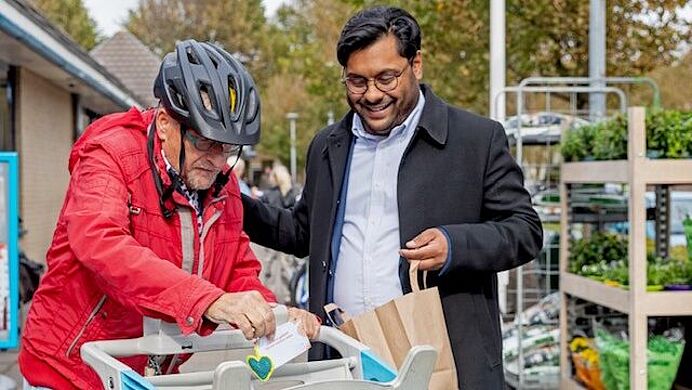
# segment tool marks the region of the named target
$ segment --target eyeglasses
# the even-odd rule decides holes
[[[342,80],[349,92],[356,94],[365,94],[369,88],[370,81],[372,81],[376,88],[382,92],[389,92],[397,88],[399,79],[411,64],[408,61],[406,65],[399,73],[387,72],[379,75],[373,78],[368,78],[360,76],[351,76],[343,77]]]
[[[242,145],[223,143],[215,141],[196,135],[190,130],[185,131],[185,136],[193,145],[197,150],[204,152],[208,152],[214,150],[218,151],[220,150],[222,154],[229,155],[236,154],[242,149]]]

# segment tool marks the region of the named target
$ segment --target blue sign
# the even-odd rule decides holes
[[[16,348],[18,343],[19,313],[19,290],[18,229],[19,194],[18,173],[18,157],[16,152],[0,152],[0,306],[0,348],[5,349]]]

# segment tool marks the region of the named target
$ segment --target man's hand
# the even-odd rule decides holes
[[[288,314],[289,320],[297,323],[299,332],[307,337],[311,340],[318,338],[321,323],[316,315],[304,310],[292,307],[288,309]]]
[[[400,255],[406,259],[411,263],[414,261],[419,261],[419,270],[424,271],[441,269],[444,265],[448,256],[448,244],[447,239],[443,232],[437,228],[432,228],[424,231],[414,238],[406,243],[407,249],[400,249]]]
[[[270,306],[259,292],[255,291],[245,291],[234,293],[225,293],[221,296],[208,307],[204,314],[206,318],[215,323],[220,324],[227,323],[241,330],[245,337],[249,340],[273,334],[276,327],[276,321],[275,316]]]

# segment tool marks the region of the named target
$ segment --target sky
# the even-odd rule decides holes
[[[105,36],[109,37],[121,29],[120,25],[127,17],[128,11],[135,8],[140,0],[120,0],[116,1],[108,0],[84,0],[84,3],[90,14],[95,20],[101,33]],[[273,15],[277,8],[288,0],[262,0],[264,5],[267,16]]]

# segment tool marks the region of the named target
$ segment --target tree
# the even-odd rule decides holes
[[[223,47],[230,52],[238,56],[253,73],[261,85],[271,72],[270,46],[266,35],[267,27],[261,0],[142,0],[136,9],[130,11],[125,27],[160,57],[174,50],[176,41],[191,38],[201,41],[211,41]]]
[[[451,103],[482,114],[488,113],[489,75],[489,2],[485,0],[384,0],[292,0],[279,9],[275,18],[269,21],[263,17],[261,0],[242,1],[238,0],[143,0],[139,8],[130,14],[128,28],[159,54],[172,50],[174,40],[186,37],[217,41],[233,52],[238,52],[247,59],[247,64],[260,87],[263,107],[261,150],[288,162],[289,149],[287,112],[298,112],[298,162],[300,171],[308,144],[314,133],[325,125],[329,111],[338,120],[348,109],[340,79],[342,70],[336,59],[335,47],[343,24],[356,10],[382,3],[399,6],[409,10],[420,23],[423,34],[424,82],[431,84],[436,93]],[[584,76],[588,74],[588,0],[507,0],[507,84],[512,85],[529,76]],[[673,63],[682,44],[690,40],[690,22],[682,20],[677,11],[687,0],[609,0],[607,19],[607,74],[616,76],[638,76]]]
[[[588,66],[589,2],[577,0],[513,0],[508,2],[507,35],[509,39],[508,54],[509,80],[515,82],[532,75],[557,76],[588,76]],[[679,54],[678,49],[692,37],[689,21],[685,21],[679,10],[686,5],[687,0],[611,0],[607,2],[606,73],[612,76],[642,76],[654,69],[673,64]],[[586,104],[586,96],[581,94],[580,107]]]
[[[682,80],[687,80],[692,72],[692,52],[688,52],[686,56],[679,61],[672,65],[658,68],[648,74],[648,76],[655,80],[660,87],[661,95],[661,100],[666,108],[681,110],[692,111],[692,91],[688,88],[680,88],[680,84]],[[649,93],[644,94],[642,90],[633,91],[633,101],[637,104],[641,104],[650,100]]]
[[[83,0],[31,0],[35,7],[39,9],[46,18],[58,26],[87,51],[92,49],[100,40],[97,30],[95,21],[89,15],[82,1]]]
[[[270,27],[270,33],[275,63],[274,72],[270,78],[267,91],[263,95],[263,135],[260,149],[267,153],[279,157],[284,163],[288,163],[289,153],[288,122],[285,115],[289,112],[295,112],[299,114],[297,125],[297,153],[299,172],[302,172],[306,148],[315,133],[326,125],[329,113],[338,120],[348,109],[345,101],[343,88],[340,81],[341,69],[336,60],[336,44],[342,25],[354,10],[350,6],[326,0],[299,0],[280,8]]]
[[[424,77],[433,87],[436,92],[450,102],[483,114],[488,113],[489,75],[489,1],[445,0],[426,1],[404,0],[384,2],[408,9],[419,22],[423,33]],[[507,0],[507,84],[512,85],[529,76],[588,76],[588,45],[589,1],[581,0]],[[690,40],[690,22],[684,20],[678,10],[687,4],[687,0],[609,0],[607,4],[607,75],[640,76],[658,67],[672,64],[680,45]],[[360,8],[383,3],[375,0],[342,0]]]

